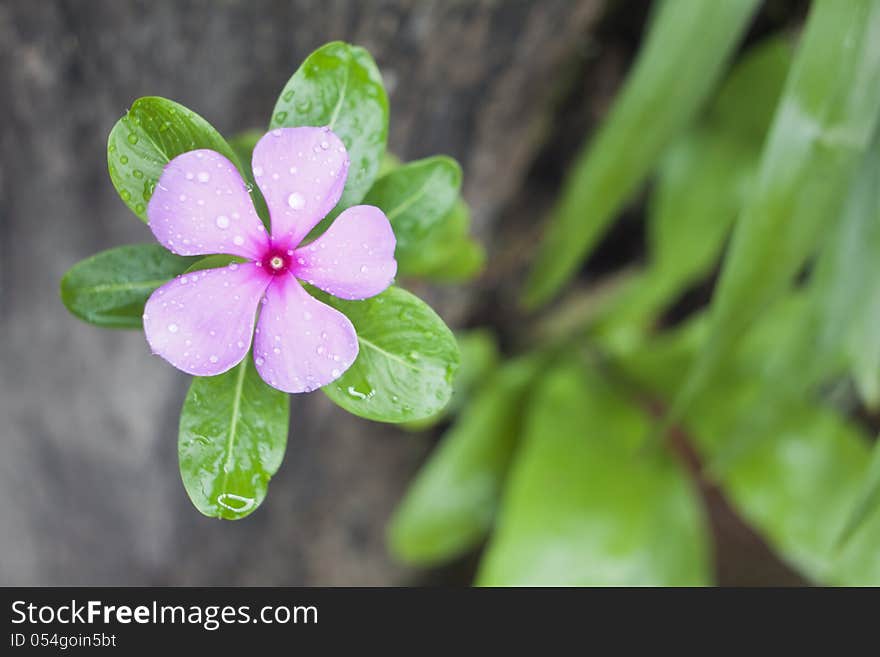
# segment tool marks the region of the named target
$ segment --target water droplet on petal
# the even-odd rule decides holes
[[[228,217],[224,215],[221,215],[216,218],[216,223],[217,227],[221,229],[225,229],[229,227],[230,222]]]
[[[167,328],[170,333],[174,333],[178,332],[179,328],[177,324],[172,323],[167,326]]]
[[[207,183],[210,179],[210,174],[206,172],[203,171],[198,174],[196,178],[200,181],[198,182]]]
[[[287,200],[289,207],[295,210],[299,210],[304,206],[305,202],[303,196],[295,192],[290,194]]]

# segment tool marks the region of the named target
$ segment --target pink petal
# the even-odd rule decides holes
[[[181,276],[158,288],[147,301],[143,318],[146,337],[153,351],[184,372],[200,376],[212,376],[226,371],[240,362],[250,347],[257,307],[264,291],[272,278],[253,263],[233,264],[223,268],[203,270]]]
[[[295,251],[293,275],[337,297],[348,299],[363,299],[376,295],[387,288],[396,274],[397,264],[394,258],[395,237],[387,217],[380,209],[373,206],[362,205],[349,208],[340,214],[328,230],[312,243]]]
[[[219,153],[209,150],[196,150],[180,155],[169,162],[159,179],[147,209],[149,225],[159,242],[173,252],[183,255],[230,254],[256,259],[267,249],[268,239],[264,226],[256,213],[245,183],[234,165]]]
[[[261,377],[273,387],[291,393],[308,392],[334,381],[353,363],[358,353],[358,342],[354,327],[346,316],[309,295],[296,279],[288,274],[275,277],[266,293],[266,301],[260,314],[254,342],[254,354],[256,367]]]
[[[273,242],[285,248],[295,247],[323,217],[330,212],[339,200],[347,177],[349,158],[343,143],[329,128],[301,127],[276,129],[266,134],[255,146],[252,163],[255,180],[265,198],[271,217]]]

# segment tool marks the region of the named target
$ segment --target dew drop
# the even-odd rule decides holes
[[[243,237],[239,235],[236,235],[233,239],[234,244],[239,246],[243,245],[244,241]]]
[[[218,228],[225,229],[229,227],[230,223],[229,219],[226,215],[221,215],[217,217],[215,222]]]
[[[174,333],[178,332],[179,328],[177,324],[172,323],[167,326],[167,328],[170,333]]]
[[[210,179],[210,174],[204,171],[198,174],[196,178],[200,181],[198,182],[207,183]]]
[[[216,363],[218,362],[218,358],[216,355],[212,355],[209,357],[209,361],[212,363]]]
[[[287,200],[289,207],[295,210],[298,210],[304,207],[305,201],[302,195],[295,192],[290,194]]]

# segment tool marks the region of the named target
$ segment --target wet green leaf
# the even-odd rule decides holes
[[[386,146],[388,126],[388,101],[378,68],[366,49],[341,42],[331,42],[314,51],[303,63],[286,84],[275,106],[269,128],[308,126],[328,126],[340,137],[347,148],[351,163],[348,177],[338,209],[346,208],[361,201],[377,176]]]
[[[205,119],[183,106],[170,100],[158,97],[144,97],[136,100],[129,111],[116,124],[109,135],[108,144],[108,168],[113,185],[126,205],[143,221],[147,221],[146,208],[158,180],[164,168],[170,160],[183,153],[199,149],[211,149],[225,156],[240,168],[237,156],[223,138]]]
[[[401,275],[417,275],[425,271],[434,256],[430,253],[432,232],[442,227],[443,221],[453,210],[461,185],[461,169],[454,159],[444,156],[436,156],[398,166],[377,180],[364,199],[365,204],[377,206],[385,212],[392,225],[397,241],[395,255]],[[455,217],[450,220],[461,223],[461,219]]]
[[[174,255],[158,244],[137,244],[118,247],[101,252],[74,265],[63,277],[61,283],[61,299],[70,312],[84,321],[104,327],[123,328],[141,328],[144,303],[155,289],[188,269],[196,259]]]
[[[269,480],[281,465],[286,445],[289,420],[289,396],[269,386],[260,378],[249,353],[240,364],[227,372],[213,377],[194,377],[181,412],[178,446],[180,470],[186,491],[196,508],[206,516],[228,519],[238,519],[250,514],[261,504],[265,496]]]
[[[489,329],[475,329],[455,334],[460,354],[460,365],[453,382],[453,393],[449,403],[437,414],[419,421],[407,423],[405,428],[413,430],[422,430],[432,426],[458,413],[468,400],[473,391],[482,386],[498,366],[499,356],[497,341]]]
[[[392,551],[403,561],[424,566],[447,561],[478,545],[486,536],[493,522],[502,484],[519,435],[521,416],[526,389],[536,370],[536,359],[511,361],[483,385],[435,450],[411,486],[394,515],[389,530],[389,540]]]
[[[396,423],[409,422],[432,416],[444,408],[452,394],[454,376],[459,364],[459,351],[455,338],[443,321],[426,303],[401,288],[391,287],[380,294],[364,301],[345,301],[311,289],[318,298],[347,315],[357,331],[360,349],[354,364],[338,379],[322,389],[332,401],[351,413],[371,420]]]
[[[560,199],[553,211],[525,290],[524,301],[529,307],[536,307],[550,300],[575,273],[617,213],[655,166],[663,151],[690,121],[710,93],[758,4],[757,0],[731,0],[719,3],[684,0],[666,0],[657,10],[645,43],[620,95],[598,132],[574,164],[565,182]]]
[[[477,582],[482,585],[704,585],[710,582],[708,535],[698,496],[682,467],[664,451],[640,454],[636,448],[648,426],[644,414],[600,379],[574,362],[551,371],[542,381],[530,402],[523,438],[505,488],[497,527],[480,567]]]

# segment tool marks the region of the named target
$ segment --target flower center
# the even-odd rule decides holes
[[[290,268],[290,257],[288,253],[280,249],[274,248],[268,251],[258,263],[262,267],[269,273],[275,275],[284,273]]]

